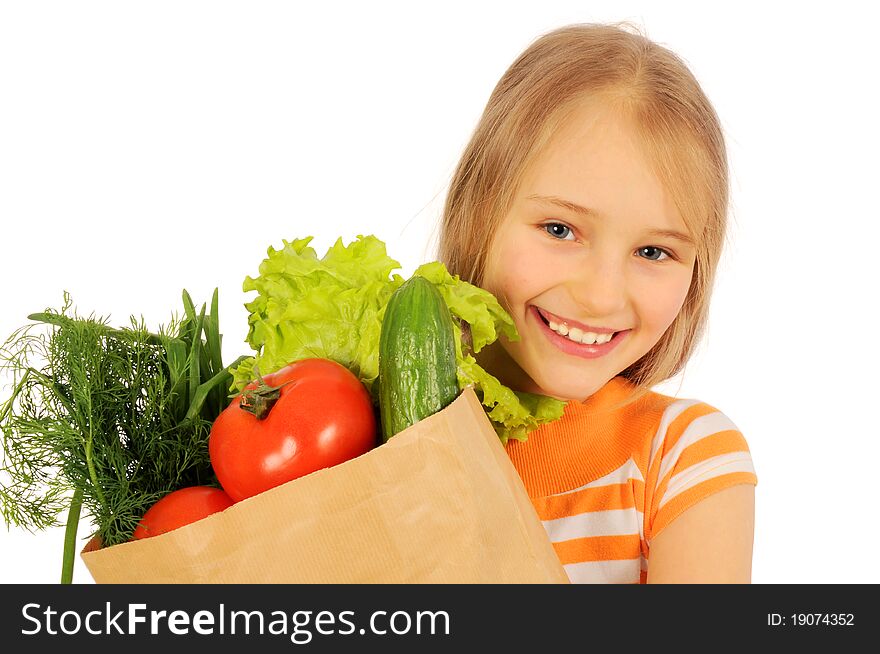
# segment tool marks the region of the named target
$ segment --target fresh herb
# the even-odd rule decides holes
[[[218,485],[208,454],[208,439],[212,422],[227,405],[231,373],[222,364],[216,288],[209,314],[203,304],[198,315],[189,294],[183,290],[184,317],[151,334],[142,321],[131,317],[129,326],[118,329],[109,326],[107,319],[78,317],[66,292],[62,309],[29,315],[34,322],[14,332],[0,350],[0,369],[12,376],[11,395],[0,404],[0,436],[3,448],[0,463],[0,509],[6,522],[33,531],[60,525],[59,514],[68,509],[61,583],[71,582],[79,514],[84,507],[104,547],[128,541],[141,517],[152,504],[172,490],[191,485]]]

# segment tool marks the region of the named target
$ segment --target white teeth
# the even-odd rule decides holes
[[[564,324],[560,325],[552,321],[549,321],[549,325],[551,329],[559,333],[564,336],[569,334],[568,326]]]
[[[603,344],[609,342],[614,335],[614,333],[597,334],[592,332],[585,332],[578,328],[571,328],[570,330],[566,324],[560,324],[553,321],[548,321],[551,329],[561,335],[566,336],[572,341],[584,344]]]

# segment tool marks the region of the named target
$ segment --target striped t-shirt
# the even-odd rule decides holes
[[[716,491],[741,483],[758,484],[746,440],[729,417],[707,404],[693,399],[678,399],[653,392],[636,402],[615,410],[612,406],[626,399],[634,386],[623,377],[615,377],[584,402],[568,401],[563,417],[530,433],[526,441],[509,440],[506,449],[572,583],[646,583],[651,540],[687,508]]]

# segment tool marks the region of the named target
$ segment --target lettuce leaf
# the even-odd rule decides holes
[[[322,259],[309,245],[313,237],[285,241],[280,251],[270,247],[255,279],[247,276],[243,284],[243,291],[257,291],[257,297],[244,306],[249,312],[249,329],[246,340],[259,354],[235,368],[233,385],[239,391],[256,376],[252,369],[256,363],[260,374],[273,372],[296,360],[312,357],[331,359],[349,368],[371,390],[378,373],[378,345],[384,309],[393,291],[405,281],[400,275],[389,274],[401,264],[387,256],[384,243],[372,236],[360,237],[346,247],[339,238]]]
[[[294,361],[310,357],[328,358],[345,366],[363,381],[377,404],[378,349],[384,310],[393,292],[406,280],[392,271],[401,265],[387,255],[385,244],[374,236],[359,236],[346,247],[339,238],[321,259],[309,245],[312,236],[285,242],[280,251],[270,247],[259,269],[258,278],[246,277],[242,290],[258,292],[256,299],[244,305],[249,312],[249,329],[246,340],[257,353],[234,369],[233,389],[239,391],[259,374],[269,374]],[[473,354],[502,335],[514,341],[519,338],[512,320],[493,295],[450,274],[440,261],[423,264],[413,273],[431,281],[442,294],[454,318],[459,389],[472,384],[503,444],[510,438],[524,440],[530,431],[563,415],[564,402],[545,396],[513,391],[477,364]],[[464,340],[463,329],[469,332],[469,343]]]

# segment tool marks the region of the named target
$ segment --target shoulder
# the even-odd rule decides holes
[[[669,455],[679,454],[690,446],[709,438],[711,443],[726,439],[735,441],[747,449],[742,432],[730,416],[713,404],[691,397],[670,396],[650,389],[641,398],[634,402],[628,412],[629,419],[641,422],[643,433],[643,445],[648,447],[650,456],[649,467],[659,456],[664,458],[666,470],[674,461]],[[627,382],[627,389],[634,390],[633,386]]]
[[[651,434],[650,460],[649,465],[660,460],[662,472],[666,472],[690,457],[702,458],[730,451],[749,451],[743,432],[730,416],[713,404],[695,398],[675,398],[651,391],[654,400],[656,427]],[[699,446],[698,451],[692,448]]]
[[[698,502],[724,489],[741,484],[757,485],[757,478],[750,451],[745,436],[731,417],[711,403],[692,398],[676,398],[651,391],[649,398],[654,407],[655,427],[647,436],[644,453],[645,479],[645,535],[648,540],[655,536],[680,514]]]

